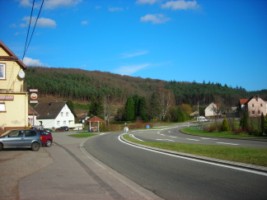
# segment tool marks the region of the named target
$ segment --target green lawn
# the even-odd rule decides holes
[[[207,137],[213,137],[224,138],[241,139],[257,138],[257,137],[246,134],[248,133],[243,133],[233,134],[235,133],[228,131],[230,132],[208,132],[201,129],[200,127],[196,126],[191,126],[193,127],[188,127],[181,129],[182,132],[188,134],[200,136]]]
[[[86,138],[94,136],[96,134],[94,134],[87,132],[80,132],[82,133],[77,133],[69,135],[70,136],[76,138]]]
[[[179,152],[191,154],[213,158],[225,160],[238,162],[263,166],[267,167],[267,149],[258,148],[236,147],[221,146],[213,145],[186,144],[182,143],[152,142],[142,142],[135,139],[131,137],[128,134],[123,136],[126,140],[136,143],[152,147],[174,151]]]

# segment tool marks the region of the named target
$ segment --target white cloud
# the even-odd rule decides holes
[[[198,1],[193,0],[191,1],[181,0],[177,0],[175,1],[169,1],[162,5],[161,7],[166,9],[179,10],[184,10],[195,9],[199,8],[199,6],[197,2]]]
[[[165,23],[171,19],[167,17],[162,14],[148,14],[146,15],[142,17],[141,16],[141,20],[140,18],[141,22],[150,22],[154,24],[160,24]]]
[[[119,12],[124,11],[124,8],[120,7],[109,7],[108,10],[110,12]]]
[[[148,51],[142,50],[144,51],[138,51],[129,53],[125,53],[121,54],[121,57],[124,58],[131,58],[140,56],[148,54]]]
[[[138,65],[134,65],[126,66],[122,66],[115,70],[114,69],[114,73],[117,73],[123,75],[131,75],[149,66],[151,64],[142,64]]]
[[[43,28],[47,27],[48,28],[52,28],[56,27],[56,23],[53,19],[47,18],[39,18],[37,22],[37,26],[39,27],[43,27]],[[24,23],[23,23],[19,26],[23,27],[27,27],[29,23],[30,17],[24,17],[23,19]],[[35,25],[34,24],[36,20],[36,17],[32,17],[31,24],[31,25]]]
[[[30,57],[26,57],[23,59],[23,63],[27,66],[42,66],[43,64],[39,61],[41,60],[36,59],[28,58]]]
[[[50,9],[54,9],[60,7],[67,7],[71,6],[76,5],[82,1],[80,0],[46,0],[44,6],[46,7],[44,8]]]
[[[20,5],[26,7],[32,6],[32,1],[28,0],[20,0]]]
[[[151,4],[151,5],[156,3],[158,1],[156,0],[137,0],[136,3],[139,4]]]
[[[43,5],[45,9],[53,9],[63,7],[68,7],[76,5],[82,1],[80,0],[45,0]],[[28,7],[32,6],[32,0],[20,0],[20,5],[25,6],[23,7]],[[40,7],[40,3],[42,2],[37,2],[39,3],[35,3],[38,8]]]
[[[89,24],[88,20],[82,20],[81,23],[81,25],[86,26]]]

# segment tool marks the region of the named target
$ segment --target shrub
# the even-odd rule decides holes
[[[229,131],[230,129],[227,118],[224,118],[224,119],[221,126],[221,131]]]

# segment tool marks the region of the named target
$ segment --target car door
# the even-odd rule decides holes
[[[32,141],[35,140],[37,134],[36,131],[32,130],[25,130],[24,133],[24,137],[23,141],[24,143],[24,147],[31,147]]]
[[[4,146],[8,148],[17,148],[21,147],[21,146],[23,142],[23,132],[19,130],[14,130],[10,132],[6,137],[4,142]]]

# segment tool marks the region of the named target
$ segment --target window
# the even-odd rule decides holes
[[[66,121],[63,121],[63,125],[66,125]]]
[[[6,79],[6,68],[5,64],[1,63],[0,64],[0,80],[2,80]]]
[[[8,137],[13,137],[11,138],[15,137],[19,137],[19,135],[22,135],[22,132],[17,130],[15,130],[11,131],[8,135]]]
[[[66,111],[66,117],[70,116],[69,115],[68,111],[67,113]]]
[[[0,112],[6,112],[6,106],[4,102],[0,102]]]
[[[26,130],[25,133],[25,137],[32,137],[36,135],[36,132],[32,130]]]
[[[61,117],[63,117],[63,112],[61,112]]]
[[[252,107],[254,107],[254,104],[252,104]]]
[[[61,125],[60,124],[60,121],[57,121],[57,126]]]

